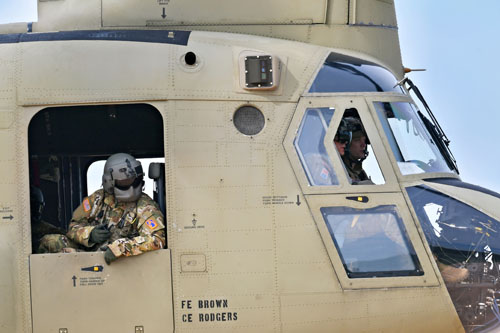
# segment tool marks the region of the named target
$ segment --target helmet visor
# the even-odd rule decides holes
[[[134,187],[135,188],[141,185],[142,185],[143,180],[142,176],[138,177],[136,177],[120,180],[115,180],[115,187],[123,191],[127,191],[130,187]]]

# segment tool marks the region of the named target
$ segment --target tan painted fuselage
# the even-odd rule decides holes
[[[309,93],[312,81],[331,52],[362,59],[387,68],[399,81],[403,76],[393,1],[360,0],[356,1],[201,1],[77,0],[39,1],[39,19],[26,34],[26,24],[0,25],[0,115],[0,332],[315,332],[462,332],[463,328],[404,187],[426,183],[423,178],[458,177],[453,173],[402,175],[379,122],[372,102],[411,102],[406,92],[359,92]],[[29,130],[31,121],[42,111],[79,109],[84,114],[89,107],[132,105],[149,105],[161,114],[162,122],[165,168],[168,249],[120,260],[107,267],[101,253],[55,254],[32,254],[30,222],[30,162],[33,156],[31,142],[39,139]],[[323,218],[321,207],[339,206],[363,209],[392,204],[397,208],[422,269],[423,275],[369,278],[349,278]],[[343,111],[355,107],[363,121],[384,180],[381,185],[352,185],[345,174],[341,159],[332,146],[326,148],[338,177],[338,186],[310,186],[294,144],[307,109],[327,107],[335,110],[324,142],[332,142]],[[250,51],[279,58],[279,86],[273,90],[248,90],[241,86],[240,54]],[[264,116],[264,126],[257,135],[244,135],[235,127],[234,112],[244,105],[258,108]],[[497,201],[488,197],[481,201],[465,188],[459,195],[492,216],[500,217]],[[142,38],[152,31],[162,31],[164,42],[115,38],[122,31],[136,31]],[[186,64],[186,53],[195,53],[195,65]],[[351,201],[352,195],[368,197],[368,202]],[[73,33],[92,30],[81,39]],[[126,133],[123,140],[134,140],[134,133]],[[100,265],[103,271],[81,270]],[[90,127],[85,137],[90,141],[94,133]],[[75,139],[68,133],[68,145]],[[46,201],[57,200],[46,195]]]

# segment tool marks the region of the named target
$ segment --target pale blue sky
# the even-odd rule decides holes
[[[496,98],[500,96],[500,92],[496,92],[500,70],[496,62],[500,51],[500,27],[497,22],[500,11],[500,0],[484,0],[476,2],[465,0],[421,0],[417,1],[395,0],[404,66],[414,68],[426,68],[427,72],[416,72],[409,74],[412,81],[417,84],[452,143],[451,148],[457,160],[462,180],[483,186],[500,192],[500,176],[495,173],[500,167],[500,151],[496,133],[500,133],[500,106]],[[0,23],[36,21],[36,0],[0,0]]]
[[[462,180],[483,186],[500,192],[500,175],[495,173],[500,167],[500,151],[496,133],[500,133],[500,108],[498,98],[500,93],[496,91],[500,70],[497,63],[500,52],[500,28],[497,22],[500,11],[500,1],[496,0],[469,1],[463,0],[449,0],[445,1],[427,0],[412,1],[398,0],[396,6],[403,62],[406,67],[427,68],[427,72],[414,72],[409,75],[413,82],[417,84],[450,140],[452,151],[457,159]]]

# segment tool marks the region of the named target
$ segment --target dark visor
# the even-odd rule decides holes
[[[115,187],[119,189],[124,191],[129,189],[131,186],[135,188],[141,185],[143,180],[143,179],[142,175],[141,177],[137,177],[121,180],[115,180]]]

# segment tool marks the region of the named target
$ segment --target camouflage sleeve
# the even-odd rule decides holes
[[[116,240],[108,246],[116,257],[125,256],[132,256],[164,248],[165,244],[165,228],[163,215],[154,204],[150,204],[138,208],[138,226],[139,236],[135,237],[131,239],[123,238]]]
[[[70,239],[79,244],[89,247],[93,246],[95,244],[89,242],[90,234],[95,227],[89,225],[89,221],[91,217],[95,215],[95,211],[98,209],[99,201],[102,196],[99,191],[103,191],[101,190],[95,192],[90,196],[85,198],[79,206],[74,212],[69,226],[69,230],[66,236]]]

